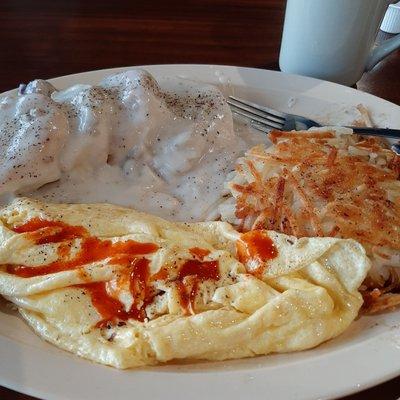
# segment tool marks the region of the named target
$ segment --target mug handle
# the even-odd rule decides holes
[[[380,61],[387,56],[400,47],[400,34],[384,41],[379,45],[373,49],[368,58],[365,71],[369,71]]]

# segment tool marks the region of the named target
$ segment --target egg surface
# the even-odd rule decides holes
[[[130,209],[107,204],[48,204],[25,198],[20,198],[0,211],[0,294],[17,306],[21,315],[42,338],[61,348],[96,362],[120,368],[129,368],[181,359],[221,360],[309,349],[342,333],[356,317],[362,304],[362,298],[358,290],[368,271],[370,263],[362,246],[357,241],[332,238],[297,238],[270,231],[257,230],[241,234],[226,222],[174,223]]]

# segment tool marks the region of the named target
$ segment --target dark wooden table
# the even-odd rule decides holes
[[[196,63],[225,64],[276,69],[283,23],[285,0],[125,0],[0,0],[0,92],[16,87],[20,83],[36,78],[47,78],[95,69],[145,64],[176,63]],[[400,105],[400,51],[396,51],[373,70],[365,75],[357,85],[359,89],[376,95]],[[400,377],[358,394],[346,397],[347,400],[393,400],[400,397]],[[33,398],[0,387],[0,400],[21,399],[25,400]],[[384,40],[382,33],[379,38]]]

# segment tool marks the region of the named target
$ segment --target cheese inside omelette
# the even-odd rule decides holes
[[[38,335],[59,347],[91,360],[119,368],[129,368],[177,359],[197,359],[220,360],[308,349],[342,333],[356,317],[363,301],[358,289],[371,266],[363,248],[357,241],[332,238],[297,238],[270,231],[258,230],[240,234],[226,222],[210,222],[190,224],[174,223],[129,209],[106,204],[47,204],[28,199],[18,199],[0,211],[0,294],[17,306],[20,313]]]

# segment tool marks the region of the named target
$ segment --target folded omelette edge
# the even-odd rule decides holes
[[[47,204],[22,197],[0,211],[0,294],[15,304],[23,317],[38,335],[57,346],[90,360],[119,368],[129,368],[177,359],[195,359],[218,360],[248,357],[265,354],[297,351],[311,348],[342,333],[356,317],[363,299],[357,290],[371,266],[362,246],[355,241],[332,238],[297,238],[270,231],[257,232],[264,238],[271,241],[274,256],[265,258],[245,248],[246,257],[240,254],[246,238],[224,222],[209,222],[190,224],[169,222],[134,210],[106,204]],[[70,263],[81,253],[85,240],[90,240],[102,249],[128,243],[154,244],[154,248],[122,265],[120,260],[124,252],[98,259],[85,258],[79,265],[71,263],[73,267],[35,276],[36,267],[46,272],[44,265],[59,266],[59,259],[66,256]],[[61,221],[66,226],[83,227],[88,239],[72,235],[61,241],[55,240],[59,227],[48,237],[42,236],[48,227],[35,230],[35,241],[31,231],[21,233],[19,227],[32,220]],[[93,294],[98,285],[105,285],[108,303],[119,304],[119,317],[140,308],[142,317],[116,319],[101,323],[104,318]],[[152,295],[148,304],[143,281],[137,280],[126,282],[127,270],[130,276],[142,260],[148,264]],[[203,275],[196,271],[183,275],[182,270],[189,267],[203,268]],[[132,296],[132,282],[136,288]]]

